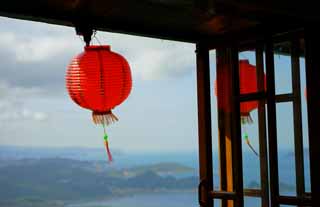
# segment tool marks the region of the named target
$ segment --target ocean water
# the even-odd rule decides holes
[[[69,205],[69,207],[164,207],[186,207],[199,206],[196,190],[195,192],[164,193],[149,193],[134,195],[129,195],[125,197],[117,198],[105,201],[99,201]],[[122,166],[148,164],[163,162],[176,162],[195,168],[195,171],[183,176],[198,175],[198,155],[195,153],[190,153],[160,154],[133,154],[128,157],[123,155],[116,158],[117,166]],[[279,153],[279,166],[280,194],[285,195],[295,195],[296,188],[295,183],[295,173],[294,156],[292,152],[285,150],[281,150]],[[260,186],[260,176],[259,159],[251,152],[243,152],[244,180],[244,188],[255,188]],[[261,207],[261,198],[245,197],[244,203],[246,207]],[[214,175],[214,185],[216,189],[219,189],[219,178],[217,169],[219,161],[217,157],[213,157]],[[305,159],[306,191],[310,190],[309,171],[309,164],[307,159]],[[215,200],[215,206],[220,206],[220,200]],[[195,190],[198,186],[194,186]],[[175,175],[178,177],[182,175]],[[282,207],[286,207],[284,204]]]
[[[197,191],[196,193],[197,186],[194,186],[194,192],[154,193],[134,194],[123,197],[116,197],[112,199],[78,203],[74,203],[67,205],[70,207],[145,207],[185,207],[198,206]],[[195,170],[189,173],[175,175],[177,178],[191,176],[198,176],[198,154],[195,152],[188,152],[184,153],[140,153],[130,154],[124,153],[114,154],[114,162],[111,166],[117,168],[151,164],[165,162],[174,162],[195,168]],[[6,151],[2,151],[2,156],[4,153],[6,157],[23,158],[35,158],[60,157],[81,160],[100,160],[105,158],[104,150],[96,149],[72,149],[51,151],[34,149],[30,151],[25,149],[22,150],[10,149]],[[279,167],[280,195],[295,195],[296,188],[295,183],[295,174],[294,155],[291,151],[285,150],[279,150]],[[251,152],[243,152],[243,162],[244,188],[259,188],[260,184],[260,174],[259,159]],[[219,160],[215,152],[213,157],[214,179],[214,185],[215,189],[219,189],[219,178],[218,174]],[[307,150],[305,150],[305,172],[306,190],[310,192],[310,180],[308,156]],[[261,202],[259,198],[245,197],[245,207],[259,207]],[[219,201],[215,200],[216,206],[219,206]]]
[[[194,206],[198,206],[197,201],[197,192],[184,192],[182,193],[151,193],[153,194],[148,193],[136,195],[131,195],[124,197],[120,198],[116,198],[104,201],[99,201],[83,203],[77,203],[68,205],[67,207],[181,207]]]
[[[136,195],[129,195],[125,197],[110,199],[110,200],[87,202],[70,204],[65,207],[194,207],[199,206],[198,201],[197,192],[181,192],[179,193],[158,193],[152,194],[148,193]],[[261,207],[261,198],[253,198],[245,197],[244,202],[244,207]],[[214,200],[214,206],[220,207],[220,200]],[[283,207],[290,207],[285,205],[280,206]]]

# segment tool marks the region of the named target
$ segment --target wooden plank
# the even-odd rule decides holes
[[[236,198],[236,194],[235,192],[221,191],[214,191],[210,192],[211,197],[215,199],[228,200],[235,200]],[[261,190],[257,189],[244,189],[244,194],[245,196],[254,197],[261,197]]]
[[[268,156],[266,128],[266,123],[265,104],[265,100],[260,100],[258,103],[258,118],[259,140],[259,144],[260,166],[260,172],[261,194],[261,207],[269,207],[269,184],[268,161]],[[258,86],[258,92],[265,91],[264,65],[263,54],[263,46],[261,45],[257,45],[256,48],[256,62]]]
[[[231,90],[232,94],[231,95],[232,100],[231,105],[232,110],[231,117],[231,126],[232,134],[231,133],[232,150],[233,175],[234,192],[235,190],[237,197],[234,201],[234,205],[237,207],[244,207],[243,180],[243,176],[242,153],[242,141],[241,134],[240,111],[240,102],[239,98],[240,94],[239,73],[239,64],[238,49],[235,44],[231,49],[231,64],[232,68],[231,75],[231,81],[232,79],[231,86],[232,84]]]
[[[200,200],[204,203],[205,207],[213,207],[213,201],[208,195],[213,189],[213,184],[212,161],[212,143],[211,120],[210,83],[209,58],[209,50],[205,47],[197,43],[196,58],[197,56],[197,87],[198,109],[198,116],[199,150],[200,180],[206,183],[204,188],[199,189],[199,193],[201,196]]]
[[[262,197],[262,191],[259,189],[244,189],[244,195],[250,197]]]
[[[292,80],[293,96],[294,94],[293,107],[294,129],[294,135],[295,155],[296,189],[297,196],[303,196],[305,192],[305,186],[304,163],[303,140],[302,127],[302,123],[301,100],[301,95],[300,72],[300,63],[299,59],[300,53],[300,44],[299,39],[296,38],[291,41],[291,50]]]
[[[279,196],[278,199],[279,203],[286,205],[301,206],[311,206],[311,198],[309,197],[303,197],[287,196]]]
[[[293,93],[290,93],[286,94],[280,94],[275,96],[276,102],[277,103],[286,102],[290,102],[294,101],[294,95]]]
[[[236,194],[235,192],[221,191],[212,191],[210,194],[212,198],[216,199],[227,200],[235,200],[236,198]]]
[[[246,102],[250,101],[261,100],[266,98],[266,93],[263,91],[259,92],[258,92],[246,94],[241,94],[239,98],[240,102]]]
[[[306,72],[307,94],[308,121],[309,144],[310,168],[311,189],[312,203],[313,207],[319,206],[320,200],[320,169],[319,165],[320,145],[320,132],[319,128],[320,106],[320,98],[319,94],[320,88],[320,83],[319,79],[320,75],[320,60],[319,56],[320,40],[319,41],[320,33],[316,30],[314,30],[314,25],[307,25],[305,31],[305,50]]]
[[[267,93],[262,91],[260,92],[258,92],[246,94],[241,94],[239,98],[240,100],[240,102],[245,102],[257,100],[261,100],[266,99],[267,95]],[[292,93],[288,93],[286,94],[279,94],[275,96],[276,103],[285,102],[293,102],[294,100],[294,94]]]
[[[269,153],[270,175],[270,201],[272,207],[279,207],[279,203],[278,203],[277,199],[279,195],[279,184],[278,165],[277,132],[276,115],[275,92],[275,83],[274,66],[274,62],[273,43],[271,39],[266,39],[266,63],[267,85],[267,102],[268,124],[268,133]]]

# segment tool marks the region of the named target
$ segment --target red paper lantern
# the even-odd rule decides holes
[[[258,91],[257,82],[256,67],[250,64],[248,60],[239,60],[239,76],[240,94],[245,94],[254,93]],[[228,70],[223,70],[217,74],[217,79],[222,82],[220,88],[217,87],[217,83],[215,81],[215,93],[218,98],[218,108],[223,111],[231,113],[231,103],[229,97],[232,94],[229,94],[231,90],[230,85],[227,81],[230,81],[230,75]],[[250,112],[258,107],[258,101],[251,101],[249,102],[241,102],[240,107],[241,123],[243,124],[252,123],[253,121],[250,115]],[[251,144],[249,138],[249,136],[244,126],[243,127],[243,135],[245,141],[249,147],[254,153],[255,155],[260,156]],[[266,83],[266,77],[264,74],[264,83]]]
[[[92,112],[93,122],[96,124],[105,124],[107,125],[118,120],[111,110],[123,102],[128,96],[132,87],[132,82],[130,68],[128,62],[120,55],[110,50],[110,46],[86,46],[84,52],[74,57],[68,67],[66,78],[66,86],[70,96],[74,102],[82,107],[93,111]]]
[[[113,114],[111,110],[120,104],[129,96],[132,86],[132,79],[129,65],[125,58],[118,54],[110,51],[110,46],[86,46],[84,52],[74,57],[68,67],[66,77],[66,86],[70,96],[75,103],[86,109],[92,110],[92,117],[94,124],[103,124],[104,134],[104,140],[109,162],[112,162],[112,156],[109,148],[108,137],[105,127],[107,125],[118,120],[118,118]]]
[[[240,94],[256,93],[258,90],[257,86],[256,67],[250,64],[248,60],[240,60],[239,63],[239,76],[240,90]],[[258,101],[252,101],[248,102],[243,102],[240,104],[240,108],[241,118],[242,123],[252,123],[252,119],[250,115],[250,112],[258,107]],[[216,85],[215,95],[219,94],[218,108],[222,110],[227,112],[229,111],[230,113],[229,99],[228,95],[224,93],[225,88],[218,89]],[[218,74],[217,78],[218,78],[225,82],[231,79],[227,77],[231,74],[225,73]],[[266,77],[264,74],[264,78],[266,81]],[[227,87],[230,84],[226,84]]]

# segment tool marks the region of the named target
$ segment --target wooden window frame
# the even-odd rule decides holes
[[[210,86],[209,52],[211,48],[204,43],[197,43],[197,70],[198,104],[199,146],[200,177],[199,194],[199,202],[201,206],[214,206],[213,199],[221,199],[221,207],[244,207],[244,196],[261,197],[261,207],[277,207],[281,205],[308,206],[316,206],[316,201],[311,198],[319,194],[320,180],[315,176],[320,174],[319,166],[315,166],[320,146],[319,140],[320,134],[315,128],[309,128],[309,139],[311,182],[311,193],[305,192],[305,182],[301,106],[300,63],[300,39],[304,38],[304,30],[299,30],[279,35],[265,35],[265,37],[241,44],[241,42],[231,42],[225,47],[216,47],[217,61],[217,74],[222,69],[230,70],[230,87],[231,113],[227,114],[218,109],[218,113],[220,173],[220,191],[214,190],[212,174],[212,150]],[[261,189],[243,189],[243,176],[240,113],[240,102],[259,100],[258,113],[259,139],[260,169],[260,175]],[[288,196],[280,195],[279,190],[278,148],[277,139],[276,103],[288,102],[293,104],[294,148],[295,154],[296,196]],[[290,54],[291,58],[292,86],[292,92],[284,94],[275,94],[274,53],[274,44],[281,42],[290,42],[291,46]],[[240,95],[238,67],[239,52],[243,49],[251,48],[255,49],[258,85],[259,92]],[[306,43],[306,73],[308,92],[315,94],[316,88],[320,89],[320,85],[312,75],[320,75],[320,70],[315,71],[310,68],[320,67],[320,60],[314,61],[316,52],[314,45],[310,44],[311,40],[316,41],[320,47],[320,41],[309,31],[309,45]],[[313,105],[320,102],[320,98],[308,98],[308,122],[314,126],[317,121],[314,117],[315,113],[320,115],[320,110]],[[266,68],[267,91],[264,90],[264,65]],[[227,67],[223,68],[220,64],[227,64]]]

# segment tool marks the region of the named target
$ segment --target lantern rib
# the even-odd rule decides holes
[[[105,104],[106,99],[105,101],[106,91],[104,89],[104,84],[102,83],[105,83],[105,77],[103,65],[103,60],[102,55],[100,50],[97,50],[98,57],[99,61],[100,69],[100,81],[99,79],[100,83],[99,82],[100,90],[100,95],[102,96],[100,96],[103,108],[105,108],[106,102]]]
[[[119,101],[120,103],[117,103],[118,106],[121,102],[123,99],[125,87],[125,82],[124,80],[126,76],[126,70],[125,72],[123,61],[125,60],[121,59],[119,60],[121,60],[122,72],[122,86],[120,95],[120,99]]]
[[[84,97],[83,91],[83,87],[81,86],[82,84],[82,80],[80,72],[80,71],[81,70],[77,70],[76,77],[77,75],[78,85],[79,89],[77,90],[78,92],[78,96],[76,97],[80,98],[82,103],[83,103],[83,107],[85,108],[89,107],[89,106]],[[81,64],[79,59],[79,55],[76,59],[76,63],[78,67],[78,69],[80,69],[80,64]]]

